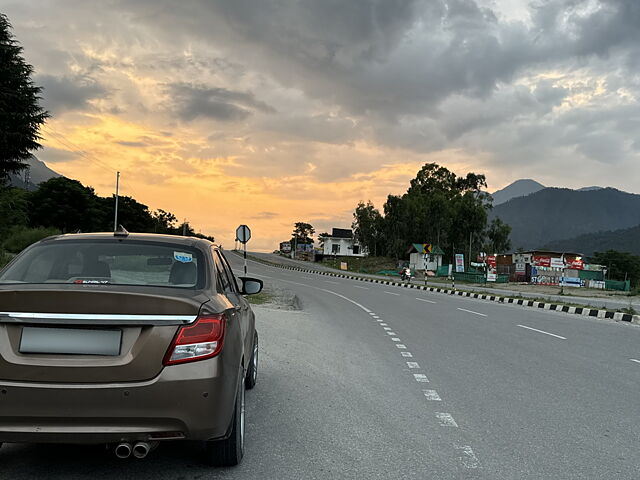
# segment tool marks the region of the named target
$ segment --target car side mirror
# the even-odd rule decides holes
[[[259,293],[263,288],[263,281],[258,279],[247,277],[238,277],[242,282],[242,289],[241,293],[244,295],[250,295]]]

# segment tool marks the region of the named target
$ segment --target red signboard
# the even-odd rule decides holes
[[[534,255],[533,258],[533,263],[535,266],[546,267],[550,267],[551,265],[551,257],[549,256],[544,256]]]
[[[497,262],[496,261],[496,256],[492,255],[491,256],[487,256],[486,261],[487,265],[492,269],[495,270]]]
[[[582,270],[584,269],[584,261],[580,258],[575,258],[569,263],[568,263],[567,267],[571,269]]]

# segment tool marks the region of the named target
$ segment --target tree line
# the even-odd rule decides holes
[[[412,243],[428,243],[439,246],[445,253],[447,258],[452,259],[455,253],[471,253],[470,259],[479,252],[502,252],[511,248],[509,237],[512,228],[499,219],[488,222],[488,213],[492,206],[491,196],[482,189],[487,187],[485,175],[470,173],[461,178],[446,168],[435,163],[429,163],[424,165],[412,180],[406,193],[402,195],[389,195],[383,206],[383,214],[370,202],[361,202],[355,207],[352,226],[355,239],[368,250],[370,255],[403,258]]]
[[[29,191],[18,188],[0,187],[0,216],[3,220],[0,224],[0,239],[5,238],[17,230],[28,228],[43,228],[56,230],[63,233],[113,231],[115,196],[102,197],[97,195],[93,188],[82,185],[79,181],[61,177],[42,182],[35,191]],[[124,226],[128,231],[135,232],[171,234],[184,234],[214,240],[211,237],[197,233],[188,223],[179,223],[175,215],[162,209],[151,211],[148,206],[137,201],[131,196],[119,196],[118,207],[118,223]]]

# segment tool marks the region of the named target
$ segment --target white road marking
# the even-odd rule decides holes
[[[530,330],[547,335],[557,338],[565,340],[568,338],[558,335],[548,332],[534,328],[519,324],[516,326],[526,329]]]
[[[414,378],[417,382],[424,383],[429,383],[429,381],[426,375],[425,374],[421,374],[417,373],[412,375],[414,376]]]
[[[470,446],[464,446],[454,445],[454,447],[458,452],[458,456],[460,461],[465,468],[470,469],[475,469],[480,468],[480,463],[475,454]]]
[[[397,335],[397,333],[388,331],[386,333],[391,336],[393,336]]]
[[[436,416],[439,420],[440,421],[440,425],[444,427],[458,427],[458,425],[453,418],[451,414],[442,412],[436,412]]]
[[[337,293],[330,290],[325,289],[316,287],[312,287],[339,297],[357,306],[363,310],[371,315],[375,315],[374,314],[371,310],[357,302],[349,298]],[[304,285],[307,286],[309,285]]]
[[[370,310],[368,311],[369,315],[373,316],[374,318],[377,317],[377,314],[373,312],[371,312]]]
[[[439,395],[436,390],[423,390],[424,395],[428,401],[441,401],[441,397]]]
[[[313,279],[313,277],[307,276],[302,276],[302,278],[309,279]]]
[[[401,355],[404,357],[408,357],[408,358],[412,357],[412,354],[409,352],[401,352]]]
[[[372,318],[377,319],[381,318],[377,315],[372,315]]]
[[[377,322],[383,322],[383,320],[381,319],[376,319]]]
[[[366,287],[365,287],[354,285],[354,288],[365,289],[369,290],[368,289],[370,288]]]
[[[416,296],[416,300],[417,300],[429,303],[435,304],[437,302],[429,300],[421,298],[417,298]]]
[[[389,324],[385,323],[380,323],[381,326],[386,326]]]
[[[457,308],[458,310],[474,314],[481,316],[482,316],[486,317],[487,315],[485,314],[462,308]]]
[[[630,361],[637,363],[639,363],[640,365],[640,360],[634,359],[630,359]]]
[[[419,364],[416,362],[406,362],[408,368],[412,369],[416,369],[420,368]]]
[[[406,345],[402,344],[396,344],[396,347],[400,349],[406,349]]]
[[[389,327],[383,327],[383,329],[388,331],[393,330]],[[380,324],[383,325],[385,324]]]
[[[339,282],[337,282],[325,280],[325,283],[329,283],[339,285]]]
[[[383,292],[391,295],[397,296],[401,295],[398,293],[386,291]]]
[[[395,342],[399,342],[401,341],[400,338],[396,337],[392,337],[391,340]]]

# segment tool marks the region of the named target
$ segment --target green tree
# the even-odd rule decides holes
[[[607,278],[615,280],[630,280],[633,286],[638,286],[640,281],[640,256],[633,255],[627,252],[621,252],[614,250],[609,250],[605,252],[597,252],[590,258],[590,262],[595,264],[604,265],[607,269]]]
[[[488,253],[507,252],[511,247],[511,242],[509,238],[511,231],[511,227],[503,222],[500,218],[494,218],[488,228],[486,234],[487,238],[486,249]]]
[[[25,190],[14,188],[0,188],[0,241],[5,238],[9,231],[16,227],[26,226],[28,223],[28,216],[29,206],[28,199],[29,193]]]
[[[368,250],[369,254],[376,256],[384,254],[384,231],[383,218],[379,211],[376,209],[371,201],[365,203],[360,201],[353,214],[354,219],[352,225],[355,239]]]
[[[315,232],[314,228],[311,224],[303,222],[296,222],[294,225],[294,229],[292,233],[292,246],[295,241],[298,244],[310,244],[314,242],[312,237]]]
[[[401,196],[390,195],[384,206],[384,238],[389,255],[403,258],[410,243],[430,243],[438,245],[449,254],[458,251],[476,251],[487,223],[487,213],[491,206],[491,199],[482,189],[487,187],[485,175],[470,173],[463,177],[458,177],[445,167],[432,163],[424,165],[412,180],[406,193]]]
[[[5,183],[10,173],[18,172],[26,167],[25,161],[31,156],[31,152],[41,147],[39,143],[39,128],[50,115],[39,104],[42,88],[34,85],[31,79],[33,72],[33,67],[25,62],[22,56],[22,48],[14,38],[9,20],[4,14],[0,14],[0,185]]]
[[[65,233],[70,233],[80,230],[84,232],[94,231],[104,225],[104,213],[92,188],[83,186],[80,182],[62,177],[57,177],[41,183],[38,189],[30,194],[29,199],[30,208],[29,223],[34,227],[54,227]]]
[[[152,217],[154,224],[154,233],[160,233],[167,234],[176,233],[177,218],[174,214],[165,211],[160,208],[152,213]]]

